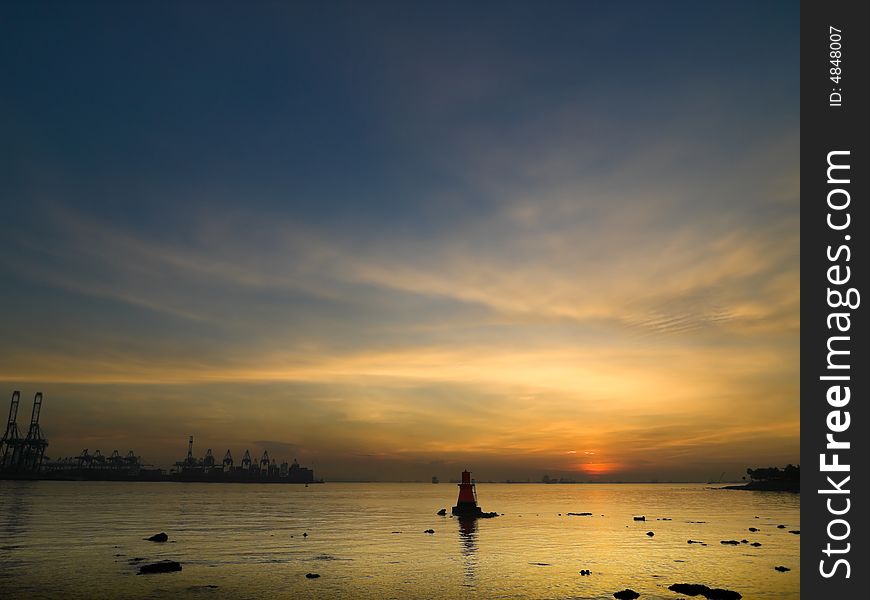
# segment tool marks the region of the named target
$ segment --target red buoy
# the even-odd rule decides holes
[[[483,518],[487,518],[497,516],[497,513],[484,513],[477,504],[477,499],[475,485],[470,476],[472,474],[467,470],[462,471],[462,479],[460,484],[458,484],[459,490],[457,505],[452,508],[452,514],[460,517]]]

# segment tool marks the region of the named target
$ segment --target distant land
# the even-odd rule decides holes
[[[775,467],[752,469],[746,469],[751,481],[743,485],[728,486],[722,489],[758,491],[800,492],[800,466],[790,464],[782,469]]]

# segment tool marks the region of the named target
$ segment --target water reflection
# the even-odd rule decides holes
[[[473,586],[475,579],[475,575],[477,564],[478,537],[477,526],[477,519],[467,519],[459,518],[457,520],[459,524],[459,538],[461,546],[461,552],[464,558],[464,573],[467,586]]]
[[[28,532],[30,516],[30,507],[28,501],[33,482],[3,481],[0,485],[0,576],[12,576],[12,569],[20,566],[21,562],[17,555]]]

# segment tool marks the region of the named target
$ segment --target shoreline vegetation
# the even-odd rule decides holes
[[[719,489],[757,491],[767,491],[800,493],[800,466],[789,464],[782,469],[775,467],[759,468],[755,469],[747,468],[747,474],[750,478],[749,482],[743,485],[736,485],[726,486]]]

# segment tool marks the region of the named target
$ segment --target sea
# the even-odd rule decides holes
[[[801,500],[799,494],[727,490],[704,484],[476,484],[480,506],[501,516],[469,522],[449,516],[458,492],[456,484],[405,483],[241,484],[0,481],[0,598],[61,598],[66,599],[215,598],[434,599],[438,598],[525,599],[612,599],[614,592],[632,588],[644,599],[686,598],[667,589],[673,583],[695,583],[737,591],[746,599],[799,599],[799,533]],[[180,572],[138,575],[138,565],[166,559],[180,562]],[[161,544],[143,539],[162,531],[169,540]],[[435,514],[446,507],[447,516]]]

